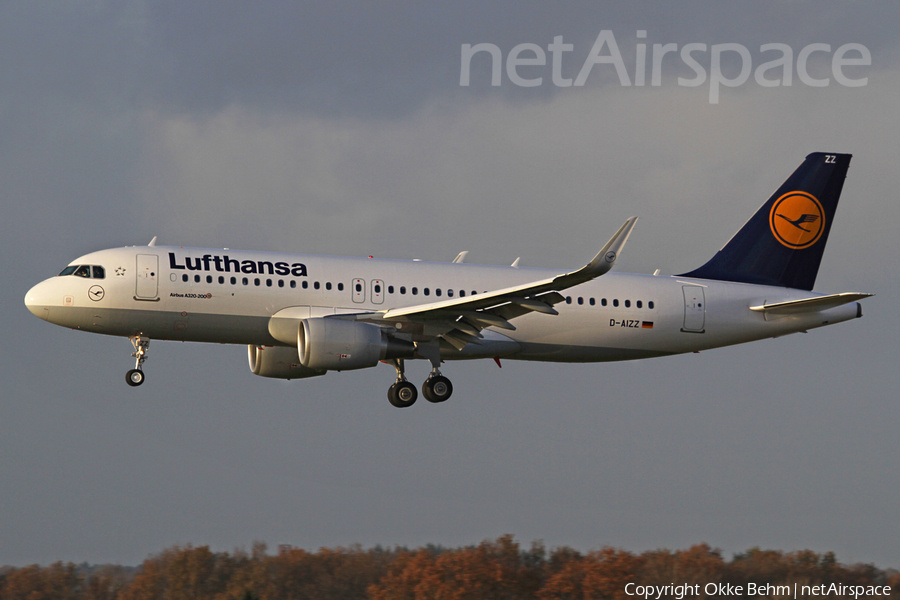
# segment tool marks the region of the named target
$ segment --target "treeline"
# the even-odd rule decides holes
[[[351,547],[310,551],[281,547],[276,555],[267,554],[265,545],[256,544],[251,551],[213,552],[207,547],[173,547],[149,558],[138,568],[112,566],[92,567],[58,563],[45,567],[4,568],[0,573],[0,600],[351,600],[358,599],[381,600],[553,600],[632,599],[625,589],[628,582],[643,586],[700,585],[699,593],[685,598],[707,598],[703,588],[708,584],[755,585],[831,585],[891,586],[891,598],[900,599],[900,573],[864,564],[846,566],[838,563],[832,553],[818,554],[811,551],[785,552],[754,549],[725,561],[719,551],[702,544],[680,551],[656,550],[638,554],[611,548],[583,553],[564,547],[547,551],[539,542],[524,550],[510,534],[475,546],[452,549],[430,546],[413,550]],[[677,597],[670,588],[662,597]]]

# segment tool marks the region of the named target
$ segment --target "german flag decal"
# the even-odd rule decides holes
[[[652,329],[654,325],[653,322],[647,321],[643,321],[641,325],[641,328],[646,329]]]

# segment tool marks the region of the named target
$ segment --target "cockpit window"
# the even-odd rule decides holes
[[[85,278],[104,279],[105,277],[105,270],[102,266],[94,265],[78,265],[74,266],[67,266],[58,276],[66,276],[71,275]]]

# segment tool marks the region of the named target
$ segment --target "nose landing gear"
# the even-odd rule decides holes
[[[149,344],[150,342],[149,338],[138,335],[128,338],[134,348],[132,355],[136,360],[135,368],[130,370],[126,374],[126,381],[128,385],[134,387],[139,386],[144,382],[145,378],[142,369],[143,362],[148,359]]]

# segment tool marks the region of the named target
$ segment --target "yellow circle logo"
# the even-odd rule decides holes
[[[820,238],[825,226],[825,218],[824,211],[819,201],[809,193],[798,191],[794,191],[783,195],[774,203],[769,216],[770,227],[773,234],[780,243],[791,249],[803,249],[814,245]]]

